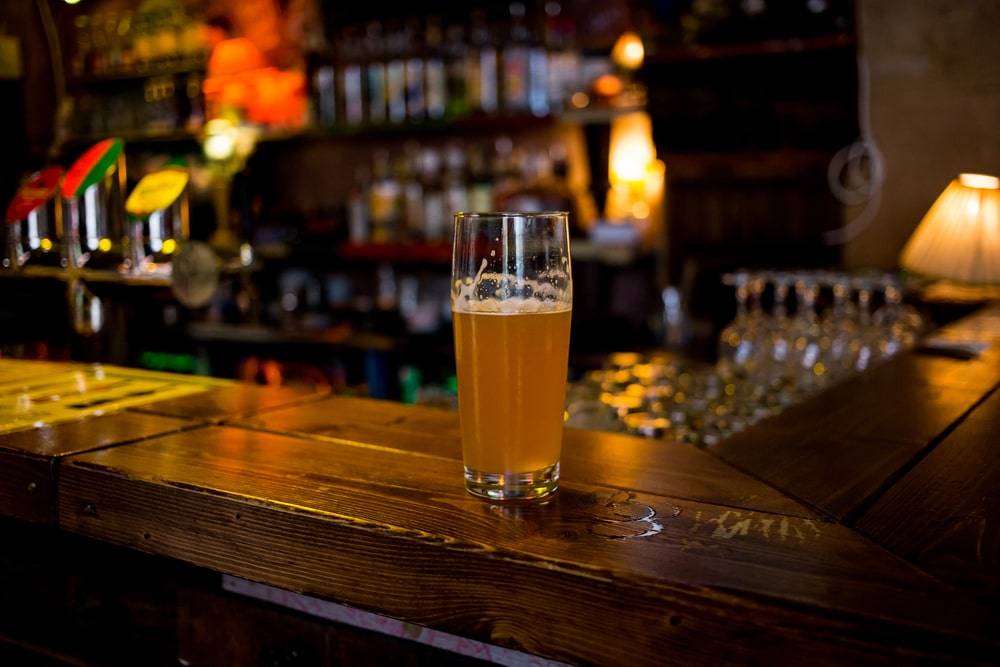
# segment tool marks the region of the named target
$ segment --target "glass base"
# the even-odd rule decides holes
[[[495,500],[528,500],[544,498],[558,489],[560,466],[558,462],[550,466],[534,471],[522,473],[490,473],[477,471],[465,466],[465,483],[467,491],[478,497]]]

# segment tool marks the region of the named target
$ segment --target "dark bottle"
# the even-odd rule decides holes
[[[509,7],[511,24],[508,44],[504,48],[502,55],[503,86],[502,91],[505,111],[522,112],[529,110],[529,62],[531,54],[529,43],[529,33],[525,20],[525,5],[520,2],[512,2]]]
[[[365,55],[368,61],[366,65],[366,81],[368,108],[368,122],[375,124],[381,124],[386,121],[387,109],[385,50],[385,43],[381,23],[373,21],[366,26],[365,47]]]
[[[450,221],[445,209],[444,193],[440,177],[440,155],[436,150],[428,148],[421,151],[420,162],[420,168],[423,202],[423,221],[424,225],[423,236],[428,242],[439,242],[445,239],[445,233]]]
[[[454,214],[468,210],[464,152],[460,146],[454,144],[446,149],[445,156],[446,169],[444,179],[445,201],[445,212],[447,219],[451,220]]]
[[[485,153],[481,147],[473,147],[468,153],[469,172],[467,202],[468,212],[482,212],[494,210],[493,197],[494,180]]]
[[[424,232],[424,216],[423,187],[419,175],[420,163],[420,152],[417,144],[408,144],[405,150],[405,155],[397,161],[397,172],[401,184],[402,202],[402,237],[406,240],[420,239]]]
[[[475,10],[472,15],[472,21],[470,33],[472,48],[467,57],[467,88],[471,108],[486,113],[495,113],[499,106],[499,87],[497,50],[494,45],[485,14],[482,10]]]
[[[457,117],[467,114],[470,108],[469,94],[466,79],[466,60],[469,50],[465,40],[465,32],[463,26],[456,24],[448,27],[444,46],[446,75],[446,115],[450,117]]]
[[[411,120],[423,120],[427,113],[424,68],[424,63],[422,39],[419,22],[415,19],[409,19],[404,32],[403,52],[407,55],[405,62],[406,96],[406,105],[407,117]]]
[[[440,119],[444,117],[448,100],[447,83],[447,75],[443,47],[443,35],[440,19],[436,17],[430,17],[427,21],[424,42],[426,56],[424,61],[426,110],[427,116],[432,119]]]
[[[391,123],[401,123],[405,121],[407,113],[406,84],[406,68],[405,53],[406,37],[402,28],[397,25],[393,28],[390,28],[387,39],[388,61],[386,71],[386,82],[388,117]]]
[[[356,29],[348,28],[343,32],[341,51],[340,81],[342,87],[341,96],[344,106],[344,119],[347,124],[353,126],[361,124],[364,119],[363,73],[360,62],[362,55],[362,46]]]

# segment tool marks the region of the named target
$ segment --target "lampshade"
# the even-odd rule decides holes
[[[905,269],[930,277],[947,279],[970,284],[993,285],[1000,284],[1000,178],[981,174],[962,174],[952,181],[931,207],[901,252],[901,264]]]

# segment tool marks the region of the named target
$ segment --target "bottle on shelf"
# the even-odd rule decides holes
[[[368,108],[368,121],[373,124],[381,124],[385,122],[387,117],[386,81],[385,44],[381,22],[373,21],[366,24],[365,55],[368,61],[365,67]]]
[[[407,112],[406,85],[406,62],[404,48],[406,41],[406,37],[402,28],[397,24],[390,26],[386,40],[386,48],[388,60],[386,68],[386,83],[388,118],[391,123],[401,123],[405,121]]]
[[[548,53],[548,61],[547,65],[549,105],[553,111],[561,111],[571,96],[579,87],[580,55],[574,47],[576,27],[573,18],[563,11],[560,3],[554,0],[545,3],[545,17],[544,40]]]
[[[422,188],[423,206],[423,236],[426,241],[437,242],[444,240],[447,225],[444,192],[440,176],[440,154],[432,148],[426,148],[421,151],[420,158],[420,175]]]
[[[470,105],[473,110],[489,114],[495,113],[499,106],[499,88],[497,51],[492,41],[492,37],[484,10],[473,10],[470,37],[472,46],[467,59],[467,87]]]
[[[364,92],[362,68],[359,62],[362,50],[356,29],[349,27],[343,31],[340,50],[341,70],[340,82],[342,87],[341,96],[344,107],[344,119],[347,125],[352,126],[360,125],[364,119]]]
[[[401,193],[400,184],[390,168],[390,161],[388,151],[380,150],[375,153],[373,167],[373,182],[370,190],[369,207],[371,226],[371,240],[376,243],[387,243],[396,239],[400,225],[401,215]]]
[[[415,144],[408,144],[405,149],[404,155],[399,158],[397,164],[397,170],[401,184],[402,198],[402,240],[415,240],[422,237],[424,230],[423,186],[419,177],[419,147]]]
[[[316,69],[313,75],[314,103],[314,123],[323,127],[330,127],[336,125],[337,119],[335,85],[335,68],[329,65],[322,65]]]
[[[470,149],[468,155],[469,173],[467,203],[467,210],[475,212],[481,212],[494,210],[493,201],[493,179],[485,153],[482,148],[477,146]]]
[[[465,40],[465,28],[460,24],[452,24],[447,29],[444,49],[445,57],[446,79],[446,103],[445,114],[450,117],[459,117],[468,113],[470,108],[469,92],[466,79],[466,60],[469,50]]]
[[[445,214],[446,218],[449,222],[456,213],[468,210],[467,191],[465,168],[465,157],[460,145],[451,145],[445,149],[445,175],[443,180],[444,186]]]
[[[529,108],[529,63],[531,52],[529,45],[529,32],[525,19],[525,5],[521,2],[513,2],[509,5],[510,23],[509,40],[502,52],[502,90],[504,110],[511,112],[526,112]]]
[[[418,19],[408,19],[403,32],[402,50],[407,56],[405,62],[406,96],[406,114],[408,121],[419,121],[424,120],[427,110],[427,102],[425,86],[423,47],[423,37]]]
[[[348,238],[351,244],[363,244],[369,241],[371,232],[370,227],[369,205],[371,184],[369,170],[364,167],[359,167],[355,172],[355,178],[353,186],[349,193],[347,204]]]
[[[440,18],[432,16],[427,19],[424,41],[426,56],[424,68],[425,72],[426,97],[426,111],[427,117],[433,120],[438,120],[444,117],[448,101],[448,80],[443,48],[443,34]]]

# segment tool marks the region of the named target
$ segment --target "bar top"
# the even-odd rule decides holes
[[[471,497],[463,489],[457,414],[384,402],[226,386],[76,421],[0,435],[0,497],[8,515],[55,522],[60,529],[505,647],[567,662],[657,664],[666,660],[713,664],[746,660],[890,663],[905,657],[994,659],[1000,646],[1000,459],[994,450],[1000,419],[1000,309],[993,307],[943,329],[940,335],[991,343],[980,359],[964,361],[907,353],[712,448],[701,449],[613,434],[567,429],[561,490],[546,504],[493,504]],[[46,488],[53,513],[19,514],[12,500],[25,493],[23,471],[10,461],[58,468]]]

